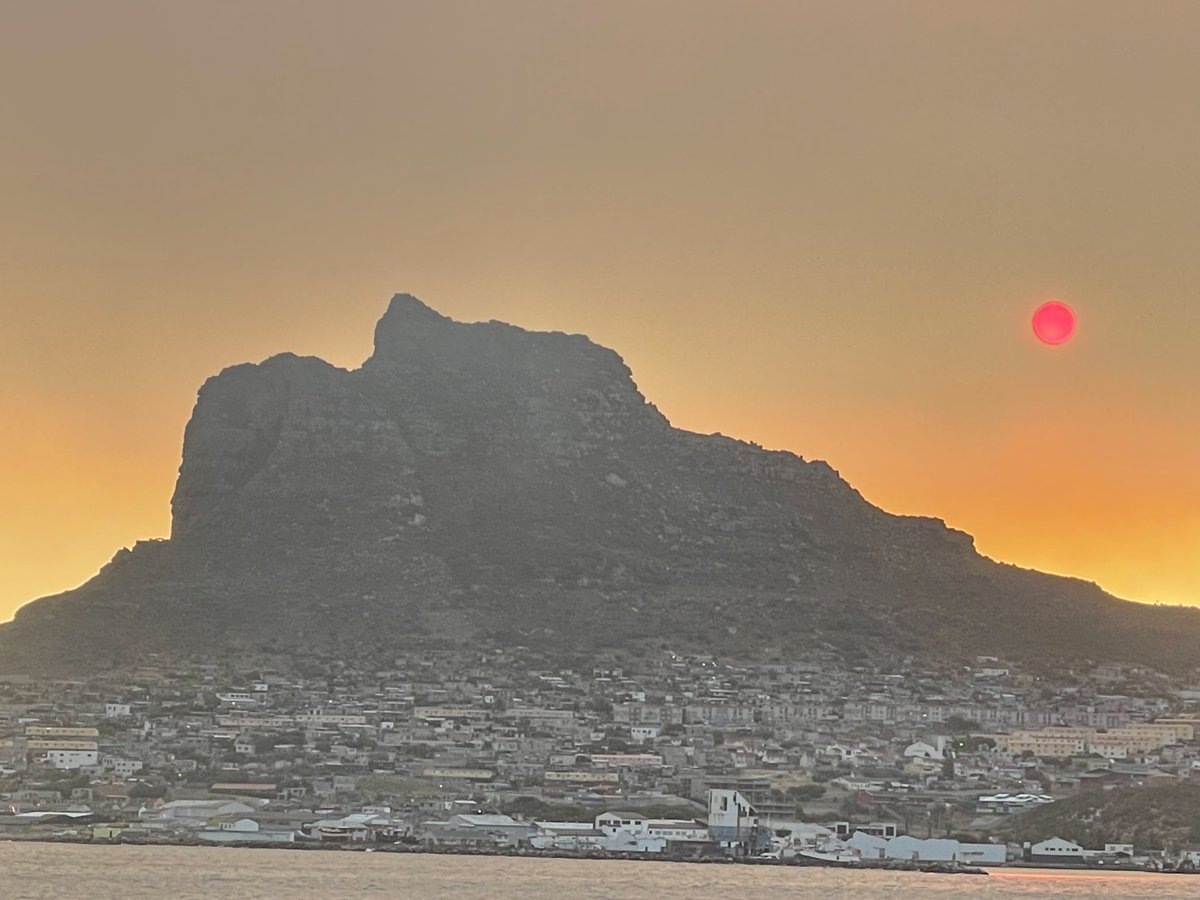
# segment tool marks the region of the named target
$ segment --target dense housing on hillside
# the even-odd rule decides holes
[[[1106,667],[1054,675],[1026,673],[1016,664],[985,659],[969,669],[925,670],[899,662],[894,669],[855,668],[818,656],[796,664],[743,664],[664,652],[655,659],[601,665],[584,672],[555,665],[535,651],[432,652],[397,660],[390,670],[358,668],[352,660],[319,660],[287,672],[276,661],[194,664],[158,661],[88,681],[52,681],[13,676],[0,681],[0,762],[6,830],[83,836],[196,835],[209,841],[399,840],[457,845],[671,853],[844,852],[877,859],[911,852],[892,840],[974,836],[978,844],[1001,842],[1027,811],[1105,788],[1189,783],[1200,775],[1193,683],[1137,668]],[[914,845],[919,856],[945,856],[947,844]],[[966,843],[953,856],[992,854]],[[730,803],[743,814],[730,825],[724,820]],[[1136,847],[1137,853],[1189,847]]]

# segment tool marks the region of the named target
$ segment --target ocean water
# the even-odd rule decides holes
[[[0,897],[4,900],[108,898],[169,900],[195,898],[348,898],[352,897],[471,898],[627,900],[631,898],[739,900],[743,897],[866,898],[933,898],[1040,897],[1191,898],[1200,896],[1200,876],[1001,869],[986,877],[780,866],[761,866],[346,852],[268,850],[209,847],[98,846],[0,842]]]

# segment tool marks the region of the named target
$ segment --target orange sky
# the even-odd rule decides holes
[[[448,315],[586,333],[623,353],[644,393],[679,427],[730,434],[829,461],[871,500],[892,511],[937,515],[974,534],[983,553],[1023,565],[1082,576],[1131,599],[1200,604],[1200,359],[1192,345],[1200,330],[1200,55],[1194,51],[1200,7],[1190,2],[923,2],[453,2],[59,3],[51,0],[0,5],[0,417],[0,619],[31,598],[76,585],[134,539],[165,535],[183,428],[200,382],[224,366],[290,349],[353,367],[369,353],[372,327],[394,291],[411,291]],[[1067,299],[1081,316],[1078,336],[1061,349],[1037,345],[1027,325],[1032,308],[1049,296]]]

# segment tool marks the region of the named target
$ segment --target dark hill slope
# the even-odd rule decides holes
[[[1055,836],[1074,841],[1087,848],[1103,848],[1106,843],[1133,843],[1138,850],[1146,850],[1195,846],[1200,840],[1200,784],[1183,783],[1156,787],[1123,787],[1106,790],[1092,790],[1012,817],[1005,830],[1012,840],[1020,842],[1036,842]]]
[[[1200,614],[1191,610],[1151,608],[1120,601],[1085,583],[999,565],[976,554],[970,537],[931,519],[891,516],[870,505],[826,464],[720,437],[677,431],[638,391],[620,357],[580,336],[528,332],[502,323],[456,324],[407,295],[398,295],[377,326],[374,355],[356,372],[288,354],[228,369],[203,385],[185,437],[170,541],[139,543],[79,589],[30,604],[0,630],[0,670],[77,668],[152,652],[192,653],[235,646],[357,651],[418,640],[549,642],[578,649],[646,642],[732,653],[830,643],[860,655],[883,648],[947,658],[986,652],[1018,658],[1089,658],[1178,666],[1200,664]]]

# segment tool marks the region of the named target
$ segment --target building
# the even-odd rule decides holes
[[[30,738],[53,739],[82,739],[98,740],[99,732],[97,728],[89,726],[61,726],[27,725],[25,729],[25,737]]]
[[[608,836],[589,822],[540,822],[534,822],[535,832],[530,838],[531,845],[538,849],[556,849],[578,851],[604,848]]]
[[[62,770],[68,770],[97,765],[100,757],[96,741],[74,740],[35,739],[27,741],[26,747],[33,761]]]
[[[620,852],[656,853],[663,852],[667,846],[667,838],[650,834],[648,818],[636,813],[615,811],[603,813],[595,818],[595,828],[605,836],[604,848],[609,851]]]
[[[276,783],[260,782],[233,782],[229,783],[213,783],[209,789],[212,793],[248,796],[271,799],[277,796],[278,790]]]
[[[1082,846],[1071,841],[1057,837],[1052,838],[1030,845],[1027,852],[1029,860],[1035,862],[1083,862],[1085,852]]]
[[[916,741],[904,748],[903,755],[906,759],[925,759],[941,761],[945,759],[945,752],[946,741],[945,737],[939,736],[933,745],[923,741]]]
[[[770,830],[761,826],[758,814],[742,794],[735,790],[717,789],[708,791],[708,827],[711,838],[720,846],[737,854],[752,854],[766,848],[770,842]]]
[[[877,822],[866,824],[853,824],[847,821],[837,821],[829,824],[828,829],[839,838],[848,838],[857,832],[874,837],[888,839],[895,837],[899,834],[899,824],[892,822]]]
[[[239,801],[215,799],[217,800],[176,800],[163,804],[156,809],[147,810],[141,816],[142,820],[168,824],[190,825],[193,827],[213,818],[229,816],[240,816],[255,812],[253,807]]]
[[[620,778],[617,772],[576,771],[548,771],[544,773],[543,779],[546,784],[607,785],[618,785]]]
[[[660,768],[664,765],[662,755],[653,754],[593,754],[590,758],[592,765],[597,768]]]
[[[421,831],[427,842],[435,844],[469,847],[513,847],[529,842],[537,833],[536,825],[526,822],[518,822],[507,815],[485,814],[456,814],[443,821],[430,821],[421,824]]]
[[[596,817],[594,827],[607,834],[612,834],[621,830],[626,830],[637,833],[641,833],[645,831],[647,819],[639,814],[630,812],[611,811],[603,813]]]
[[[955,862],[982,865],[1003,865],[1007,860],[1005,844],[975,843],[965,843],[952,839],[920,839],[905,835],[886,839],[859,831],[840,844],[838,848],[849,850],[864,859],[873,860],[898,860],[922,862]]]
[[[980,796],[976,801],[976,811],[980,813],[989,813],[1003,815],[1015,813],[1053,802],[1053,798],[1049,795],[1026,793],[1016,794],[998,793],[996,794]]]
[[[199,839],[215,843],[293,843],[297,837],[293,830],[264,830],[254,819],[242,818],[233,821],[221,823],[217,829],[207,828],[200,831],[196,835]]]
[[[323,819],[307,824],[309,836],[325,841],[340,842],[368,842],[383,838],[391,838],[400,832],[389,811],[369,812],[365,811],[351,814],[335,819]]]
[[[1146,754],[1166,746],[1193,739],[1194,725],[1188,720],[1171,720],[1152,723],[1137,723],[1103,731],[1092,727],[1057,727],[1034,731],[1019,731],[995,737],[997,749],[1012,756],[1027,754],[1039,757],[1064,758],[1092,753],[1112,758],[1124,758]]]
[[[1010,735],[997,735],[996,740],[997,749],[1014,757],[1026,754],[1038,757],[1066,758],[1086,754],[1086,743],[1082,736],[1072,733],[1064,733],[1072,730],[1063,729],[1043,732],[1015,732]]]
[[[144,767],[144,762],[140,760],[105,755],[100,761],[101,766],[121,778],[126,778],[140,772]]]
[[[455,780],[475,782],[491,781],[495,776],[495,772],[491,769],[477,768],[463,768],[443,766],[425,767],[421,770],[422,777],[426,778],[444,780]]]

